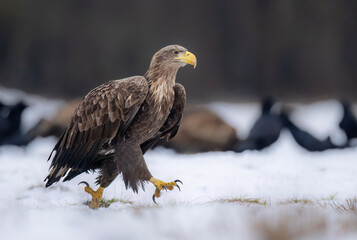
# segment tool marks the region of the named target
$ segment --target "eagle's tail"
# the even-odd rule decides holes
[[[66,175],[69,170],[69,168],[65,167],[53,166],[48,176],[46,177],[44,181],[47,181],[45,187],[49,187],[50,186],[54,183],[59,181],[62,177]]]

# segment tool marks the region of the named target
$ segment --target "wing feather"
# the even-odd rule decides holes
[[[55,153],[50,167],[51,169],[50,173],[45,180],[47,180],[46,187],[60,180],[69,170],[81,173],[87,170],[92,160],[105,143],[109,142],[117,136],[125,134],[126,129],[129,127],[140,107],[146,98],[148,91],[148,84],[145,78],[140,76],[133,77],[109,82],[98,87],[89,92],[82,100],[76,109],[74,114],[67,128],[55,146],[50,156]]]

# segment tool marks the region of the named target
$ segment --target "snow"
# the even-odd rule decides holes
[[[283,227],[289,239],[356,239],[357,213],[342,213],[329,205],[334,204],[344,204],[347,199],[356,198],[357,183],[356,178],[357,166],[356,161],[357,149],[331,150],[320,153],[310,153],[297,146],[288,132],[283,132],[277,143],[261,152],[249,151],[240,154],[232,152],[214,152],[194,154],[178,154],[171,150],[159,148],[149,152],[144,156],[152,175],[164,181],[179,179],[184,183],[181,188],[162,193],[161,197],[157,199],[158,206],[153,203],[151,198],[155,188],[150,184],[146,184],[146,190],[135,194],[130,190],[126,190],[120,176],[105,190],[104,195],[106,199],[116,198],[122,200],[94,212],[83,203],[89,200],[89,195],[83,191],[83,186],[76,185],[81,181],[86,181],[93,187],[96,174],[83,174],[69,182],[56,184],[45,190],[43,180],[47,175],[50,162],[45,161],[57,140],[53,138],[38,138],[26,147],[4,146],[0,147],[0,227],[1,239],[178,239],[274,239],[269,237],[273,231]],[[308,105],[297,105],[292,119],[319,137],[323,138],[331,134],[339,136],[337,124],[341,115],[338,103],[334,101],[326,101]],[[240,136],[246,135],[254,119],[259,113],[259,104],[233,104],[218,102],[207,105],[235,127]],[[36,98],[28,112],[27,118],[35,122],[35,117],[47,116],[60,106],[61,101],[53,101]],[[228,202],[237,198],[248,199],[258,199],[267,205]],[[281,204],[292,199],[308,199],[313,204]]]

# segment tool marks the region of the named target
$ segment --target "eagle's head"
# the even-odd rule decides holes
[[[190,52],[185,48],[179,45],[170,45],[161,49],[157,52],[154,55],[151,62],[150,66],[160,67],[177,68],[185,66],[187,64],[193,65],[195,69],[197,62],[197,60],[194,54]]]

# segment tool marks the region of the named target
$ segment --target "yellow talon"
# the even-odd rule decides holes
[[[177,184],[177,182],[180,182],[181,184],[183,183],[179,180],[177,180],[167,183],[155,178],[151,177],[150,181],[156,188],[154,194],[152,198],[154,202],[155,203],[157,204],[155,200],[155,197],[158,198],[161,196],[161,190],[173,190],[175,185],[180,191],[180,187]]]
[[[86,184],[86,187],[84,188],[85,192],[86,192],[92,196],[92,200],[89,206],[92,209],[98,209],[101,201],[104,189],[103,187],[99,187],[96,192],[90,187],[88,183],[84,182],[79,183],[81,184],[82,183]]]

